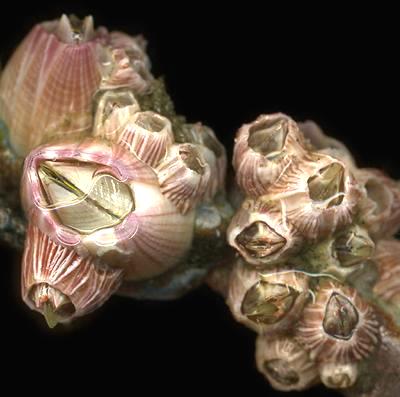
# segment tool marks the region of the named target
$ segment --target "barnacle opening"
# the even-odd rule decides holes
[[[129,186],[106,173],[97,174],[98,164],[69,161],[45,161],[39,165],[38,173],[46,203],[46,209],[54,210],[63,224],[83,234],[89,234],[100,229],[112,227],[122,222],[125,217],[135,209],[135,204],[133,194]]]
[[[287,285],[281,284],[275,284],[264,281],[260,281],[251,287],[246,293],[242,302],[241,309],[242,314],[249,318],[252,321],[256,323],[271,324],[279,322],[292,308],[299,294],[295,289]]]
[[[343,267],[352,266],[359,263],[364,260],[369,258],[373,254],[375,245],[365,229],[358,227],[353,227],[341,234],[336,238],[333,245],[334,252]]]
[[[345,189],[344,184],[344,178],[345,172],[344,167],[340,164],[335,162],[322,168],[315,174],[309,178],[307,182],[309,191],[309,195],[312,200],[318,202],[327,202],[327,208],[339,205],[341,204],[344,198],[344,193]]]
[[[153,112],[140,112],[135,120],[135,124],[144,129],[152,133],[158,133],[162,131],[166,126],[166,124],[165,120],[157,115],[152,113]]]
[[[349,340],[352,336],[356,328],[359,321],[359,316],[357,310],[351,302],[346,297],[335,292],[333,292],[330,297],[325,309],[325,313],[323,323],[323,330],[329,335],[337,339],[345,340]]]
[[[288,127],[287,120],[283,118],[276,118],[274,119],[269,119],[258,122],[251,126],[249,130],[248,145],[255,151],[270,159],[272,159],[280,154],[285,144],[288,131]]]
[[[71,301],[70,298],[57,289],[46,283],[40,283],[32,286],[29,293],[29,298],[37,309],[43,314],[49,327],[52,328],[56,326],[60,322],[66,321],[74,315],[76,311],[75,307]]]
[[[268,375],[277,382],[281,384],[286,386],[290,386],[294,385],[298,383],[300,379],[299,375],[289,364],[286,360],[278,359],[274,359],[272,360],[266,360],[263,364],[263,368],[267,375]]]
[[[237,236],[235,240],[238,245],[239,246],[246,251],[249,256],[257,258],[263,258],[271,255],[282,249],[286,244],[286,239],[265,223],[261,221],[256,221],[241,231]]]
[[[198,151],[193,145],[187,144],[182,144],[179,148],[179,155],[182,160],[187,167],[191,170],[201,175],[204,175],[205,165],[201,158],[200,154]]]
[[[58,38],[61,41],[68,44],[76,43],[77,44],[89,41],[95,36],[94,24],[92,16],[88,16],[83,19],[81,19],[76,16],[72,14],[67,17],[64,13],[58,21],[52,21],[44,23],[43,25],[49,32],[53,32]]]

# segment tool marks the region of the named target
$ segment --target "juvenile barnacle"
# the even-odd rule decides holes
[[[379,276],[378,280],[373,289],[375,295],[377,296],[385,302],[391,304],[397,308],[400,304],[400,241],[393,239],[391,240],[380,240],[377,244],[376,251],[373,260],[377,267]]]
[[[168,199],[172,201],[183,214],[194,208],[197,203],[202,200],[210,183],[210,166],[205,160],[202,154],[202,148],[198,145],[186,143],[184,144],[176,144],[171,147],[166,159],[160,163],[156,170],[157,173],[161,191]]]
[[[318,365],[318,369],[320,376],[322,382],[326,387],[336,389],[343,389],[348,388],[354,385],[358,377],[358,367],[357,363],[343,363],[329,362],[325,362]]]
[[[344,164],[330,156],[314,152],[310,154],[309,159],[302,162],[295,167],[291,167],[269,190],[268,195],[271,199],[280,200],[285,208],[287,219],[306,237],[311,240],[321,239],[330,235],[340,228],[352,223],[361,193],[358,185],[352,174]]]
[[[243,125],[239,130],[236,137],[233,158],[233,163],[236,173],[236,180],[241,189],[249,196],[256,197],[267,193],[270,186],[280,177],[281,173],[306,155],[306,151],[303,144],[303,137],[295,122],[287,116],[280,113],[269,115],[263,115],[259,117],[252,123]]]
[[[307,351],[298,344],[293,338],[285,336],[271,338],[266,335],[261,334],[257,337],[256,346],[256,364],[258,369],[268,380],[275,389],[283,391],[298,391],[306,389],[318,382],[318,372],[316,366],[309,357]]]
[[[400,226],[400,189],[397,183],[382,172],[376,169],[359,169],[355,171],[355,175],[362,189],[362,196],[359,205],[359,217],[373,238],[385,238],[390,237],[398,231]]]
[[[310,353],[311,358],[319,362],[332,361],[340,363],[349,363],[362,360],[370,355],[379,343],[379,323],[373,310],[365,301],[360,298],[356,290],[332,281],[322,280],[316,293],[315,301],[306,305],[298,326],[296,328],[296,338]]]
[[[340,141],[329,136],[325,134],[319,126],[314,122],[310,120],[306,120],[308,121],[298,123],[299,128],[303,134],[306,142],[311,145],[312,150],[315,150],[320,153],[326,154],[343,162],[348,168],[352,169],[356,167],[355,161],[348,148]]]
[[[27,216],[56,243],[66,247],[72,247],[82,256],[92,255],[101,258],[111,265],[124,268],[124,275],[127,280],[145,279],[162,273],[176,265],[188,251],[192,242],[194,215],[193,211],[182,216],[175,207],[161,192],[153,169],[119,145],[97,139],[89,138],[78,143],[72,142],[63,142],[41,146],[32,152],[26,159],[22,183],[22,199]]]
[[[282,262],[291,255],[299,251],[303,240],[301,236],[287,220],[285,211],[280,202],[274,202],[269,200],[265,197],[260,197],[258,200],[248,199],[243,202],[241,207],[236,213],[232,219],[227,231],[228,240],[229,244],[239,252],[248,263],[261,268],[278,262]]]
[[[247,267],[245,263],[238,259],[231,272],[227,296],[227,303],[236,319],[245,325],[256,331],[271,332],[280,332],[291,328],[300,314],[308,296],[308,279],[306,275],[293,271],[287,271],[283,270],[279,271],[261,272]]]
[[[118,289],[122,282],[122,270],[113,268],[99,263],[92,257],[82,258],[73,249],[64,247],[53,242],[50,238],[31,223],[28,228],[27,236],[22,266],[22,277],[21,282],[23,299],[31,309],[41,312],[45,317],[50,327],[54,327],[58,322],[67,322],[74,318],[88,313],[100,306]]]

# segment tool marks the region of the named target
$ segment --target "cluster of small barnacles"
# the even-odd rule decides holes
[[[278,390],[303,390],[321,381],[329,388],[347,389],[361,382],[363,368],[377,356],[400,323],[400,243],[393,237],[400,227],[400,185],[378,170],[358,168],[348,149],[340,142],[324,134],[314,122],[297,123],[284,114],[264,115],[238,129],[232,160],[236,179],[230,199],[236,211],[235,215],[225,196],[226,151],[211,129],[199,123],[191,125],[176,113],[162,83],[152,76],[143,38],[94,27],[93,20],[62,16],[60,20],[45,22],[35,26],[15,52],[1,75],[0,87],[0,239],[18,246],[24,235],[24,221],[18,210],[17,187],[21,176],[21,200],[27,223],[22,269],[22,297],[29,307],[42,313],[51,327],[93,311],[115,293],[137,298],[170,299],[178,297],[208,278],[209,284],[224,295],[235,319],[257,333],[256,366]],[[395,391],[400,387],[398,379],[393,382]],[[8,203],[1,195],[7,189]]]
[[[400,298],[400,285],[396,277],[400,271],[400,243],[392,238],[400,226],[400,186],[378,170],[357,168],[349,152],[343,144],[327,136],[312,122],[296,123],[284,114],[261,115],[252,123],[243,125],[238,131],[235,143],[233,161],[238,189],[234,194],[239,205],[227,231],[228,242],[238,253],[223,289],[227,302],[235,319],[258,333],[256,348],[256,362],[259,370],[275,388],[282,390],[302,390],[321,381],[329,388],[349,388],[356,383],[362,362],[372,357],[379,347],[382,317],[372,304],[395,308]],[[214,274],[211,284],[219,279]]]
[[[129,36],[120,32],[109,32],[104,28],[94,29],[92,17],[81,20],[63,15],[60,20],[45,22],[34,27],[13,55],[2,74],[0,89],[0,116],[8,131],[9,148],[16,157],[25,157],[21,183],[22,205],[28,222],[22,267],[22,297],[29,307],[44,314],[50,326],[86,314],[99,306],[115,292],[136,297],[154,297],[165,299],[176,297],[201,281],[210,265],[222,254],[229,207],[224,198],[226,159],[225,151],[211,129],[201,124],[186,124],[183,118],[175,115],[165,92],[160,94],[160,84],[152,76],[143,38]],[[200,259],[197,250],[205,251],[209,250]],[[190,259],[197,254],[197,263]]]

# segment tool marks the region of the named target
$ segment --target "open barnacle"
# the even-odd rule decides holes
[[[359,214],[360,220],[365,226],[373,238],[387,238],[392,236],[399,230],[400,220],[400,189],[397,183],[382,172],[375,169],[359,169],[355,171],[355,175],[362,189],[362,196],[359,205]]]
[[[303,239],[291,224],[287,220],[285,211],[280,202],[273,202],[264,197],[260,197],[258,200],[248,199],[243,202],[241,207],[234,216],[228,228],[227,234],[229,244],[239,252],[248,263],[261,268],[279,262],[283,261],[293,254],[299,251],[301,247]]]
[[[156,176],[151,168],[120,146],[104,141],[88,138],[80,142],[64,142],[42,146],[33,151],[26,160],[22,185],[24,206],[27,214],[32,221],[55,242],[66,247],[72,247],[82,256],[93,255],[101,258],[111,265],[124,268],[126,280],[147,278],[164,272],[176,264],[189,249],[193,234],[193,212],[182,216],[172,203],[161,193]]]
[[[318,372],[316,366],[309,357],[307,351],[292,338],[285,336],[271,338],[261,333],[257,338],[256,345],[256,364],[258,369],[267,379],[275,389],[283,391],[298,391],[306,389],[318,382]]]
[[[299,316],[308,296],[308,279],[305,274],[293,271],[287,271],[283,270],[279,271],[261,272],[247,267],[245,263],[239,260],[235,264],[230,276],[227,297],[227,303],[236,319],[245,325],[256,331],[271,332],[281,332],[292,327]]]
[[[82,258],[73,249],[64,247],[53,242],[50,238],[31,223],[28,228],[26,243],[22,264],[22,278],[21,283],[23,299],[29,307],[42,313],[51,328],[60,322],[67,322],[74,318],[88,313],[100,306],[118,289],[122,282],[122,270],[113,268],[100,263],[93,257]]]
[[[323,279],[316,293],[315,301],[306,305],[302,316],[296,330],[297,339],[310,353],[311,357],[319,362],[332,361],[340,363],[349,363],[362,360],[370,355],[375,349],[379,342],[379,323],[373,310],[370,305],[359,297],[357,291],[349,287]]]
[[[340,228],[352,223],[360,195],[360,191],[356,181],[344,163],[330,156],[313,152],[308,159],[289,169],[269,190],[268,195],[271,199],[280,200],[285,209],[288,221],[292,223],[300,233],[310,240],[318,240],[330,235]]]
[[[236,180],[240,188],[250,197],[256,197],[267,193],[269,188],[280,176],[286,169],[299,162],[305,155],[306,151],[303,145],[303,137],[295,122],[287,116],[280,113],[269,115],[263,115],[259,117],[253,122],[249,124],[244,124],[239,130],[236,137],[233,158],[233,163],[236,173]]]

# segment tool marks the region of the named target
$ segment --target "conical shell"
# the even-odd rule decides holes
[[[114,269],[102,264],[97,263],[93,257],[82,258],[72,249],[58,245],[31,223],[28,228],[22,265],[22,278],[21,283],[23,299],[31,309],[43,312],[43,306],[50,297],[43,291],[38,291],[41,296],[34,297],[34,287],[44,286],[48,289],[49,287],[66,297],[69,303],[73,305],[67,315],[57,317],[60,322],[68,321],[75,317],[81,316],[94,310],[103,304],[118,288],[122,281],[122,270]],[[58,302],[53,300],[51,303],[57,310]]]
[[[87,139],[79,143],[60,142],[59,144],[42,146],[33,151],[26,160],[22,184],[22,199],[27,216],[45,233],[55,242],[66,247],[72,247],[82,256],[93,255],[102,258],[107,264],[125,268],[126,279],[143,279],[159,274],[176,265],[188,251],[192,243],[194,220],[194,212],[190,211],[185,215],[180,214],[174,205],[161,193],[156,176],[151,168],[119,145],[93,139]],[[43,183],[48,180],[53,184],[45,190]],[[61,199],[66,200],[63,205]]]
[[[47,139],[56,135],[63,136],[72,132],[87,131],[92,127],[92,97],[99,85],[101,77],[99,70],[97,55],[97,48],[98,44],[95,37],[88,36],[88,41],[76,41],[64,42],[59,39],[66,35],[57,31],[66,24],[64,16],[60,21],[55,21],[35,26],[18,48],[6,66],[0,82],[0,117],[6,124],[10,132],[10,142],[17,155],[24,156],[32,149]]]

